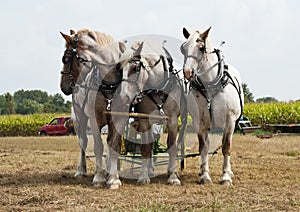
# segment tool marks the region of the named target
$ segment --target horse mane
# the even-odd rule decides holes
[[[93,31],[88,29],[82,29],[78,31],[77,34],[87,34],[92,38],[101,46],[105,46],[109,44],[114,42],[114,38],[110,35],[97,31]]]
[[[124,53],[122,54],[120,59],[121,63],[121,67],[125,64],[136,55],[135,54],[136,51],[140,46],[143,42],[143,48],[141,51],[141,55],[152,55],[152,54],[156,55],[165,56],[165,52],[163,51],[162,47],[159,43],[146,40],[141,40],[143,41],[134,41],[131,46],[131,47],[126,49]]]

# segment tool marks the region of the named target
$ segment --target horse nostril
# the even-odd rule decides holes
[[[70,85],[71,88],[74,88],[75,87],[75,83],[73,82],[71,82]]]
[[[184,75],[187,80],[190,80],[192,76],[192,71],[190,69],[186,69],[185,71],[184,69]]]

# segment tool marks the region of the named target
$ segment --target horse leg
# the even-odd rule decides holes
[[[139,125],[139,130],[142,134],[141,135],[142,142],[141,143],[141,147],[142,163],[141,168],[140,175],[137,181],[138,184],[149,184],[150,182],[149,174],[149,170],[153,169],[154,171],[154,167],[151,167],[153,163],[152,153],[153,147],[153,137],[150,124],[149,125],[148,120],[140,120]]]
[[[168,170],[168,175],[169,177],[167,181],[168,184],[177,185],[181,185],[181,183],[179,179],[179,175],[178,173],[176,160],[177,152],[176,138],[178,126],[177,116],[169,119],[167,124],[168,132],[167,145],[168,149],[167,151],[169,155]]]
[[[94,146],[94,152],[96,160],[96,167],[95,174],[93,179],[93,183],[97,188],[98,184],[100,184],[104,183],[106,180],[105,170],[103,169],[102,160],[103,153],[104,147],[102,140],[100,131],[97,124],[92,124],[91,122],[92,134],[93,132]]]
[[[127,120],[122,118],[115,119],[113,123],[112,119],[109,125],[109,132],[108,139],[109,137],[108,144],[108,154],[107,170],[109,175],[106,184],[106,188],[111,189],[118,189],[122,184],[119,178],[118,169],[118,164],[120,152],[121,136],[121,134],[123,131],[127,122]]]
[[[85,151],[86,147],[80,147],[80,157],[79,162],[78,164],[76,174],[75,172],[74,177],[76,177],[76,178],[81,176],[85,177],[87,176],[86,165],[86,158]],[[85,143],[87,143],[86,141]]]
[[[78,140],[80,147],[80,157],[76,172],[74,176],[77,177],[82,176],[86,176],[87,173],[86,168],[86,153],[85,153],[87,146],[88,139],[86,133],[87,121],[87,117],[83,117],[83,115],[79,117],[78,116],[79,120],[77,124],[76,122],[75,128],[77,132],[76,132],[78,136]]]
[[[230,150],[232,143],[232,138],[234,130],[234,122],[231,122],[224,131],[224,133],[222,141],[222,153],[224,158],[223,165],[223,175],[221,179],[220,184],[229,186],[232,185],[232,181],[231,177],[233,176],[233,173],[231,169],[230,158]]]
[[[200,178],[199,183],[202,184],[210,184],[212,183],[211,179],[209,175],[209,162],[208,164],[209,159],[208,155],[209,147],[209,142],[208,133],[206,130],[205,132],[199,133],[198,132],[199,147],[199,151],[201,155],[201,159],[200,174]]]

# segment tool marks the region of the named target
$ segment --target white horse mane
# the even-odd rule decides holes
[[[155,41],[149,40],[145,40],[141,41],[134,41],[131,46],[131,48],[127,48],[121,58],[121,61],[127,61],[134,56],[135,51],[139,48],[139,47],[143,42],[143,47],[141,51],[141,55],[156,55],[160,56],[163,55],[164,57],[165,53],[164,50],[162,48],[161,44]]]

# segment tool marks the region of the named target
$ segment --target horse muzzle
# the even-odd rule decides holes
[[[71,95],[73,92],[73,87],[69,86],[71,85],[61,84],[60,88],[61,86],[61,91],[66,95]]]
[[[184,74],[185,78],[189,81],[191,81],[195,74],[195,73],[192,69],[186,68],[188,69],[184,69]]]

